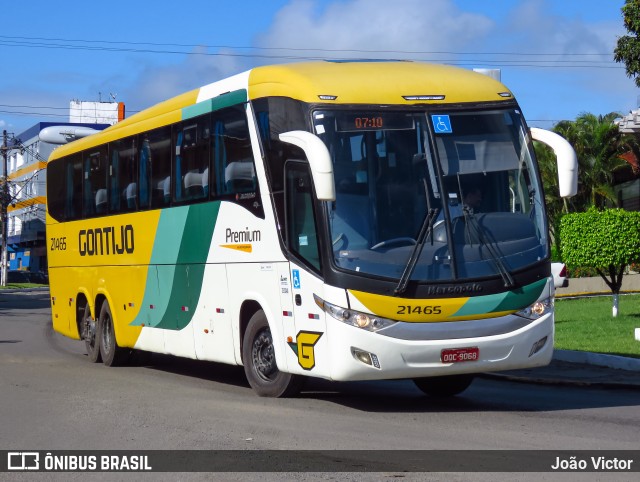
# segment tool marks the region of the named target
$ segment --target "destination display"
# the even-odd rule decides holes
[[[411,114],[387,112],[348,112],[336,116],[336,121],[337,131],[342,132],[364,131],[387,130],[405,130],[414,128],[414,119]]]

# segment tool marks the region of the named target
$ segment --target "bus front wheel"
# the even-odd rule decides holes
[[[474,375],[452,375],[446,376],[420,378],[413,379],[416,386],[422,391],[429,396],[443,398],[458,395],[468,388],[474,379]]]
[[[108,302],[104,301],[101,307],[98,326],[99,327],[100,347],[100,354],[105,365],[110,366],[117,366],[123,363],[127,356],[128,352],[117,344],[113,322],[113,320]]]
[[[260,397],[286,397],[295,396],[299,391],[305,378],[280,371],[277,366],[272,335],[265,315],[263,311],[258,311],[251,317],[244,336],[242,350],[244,369],[247,379],[251,387]]]

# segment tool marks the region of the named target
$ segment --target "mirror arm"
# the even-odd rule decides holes
[[[324,201],[335,201],[335,185],[333,171],[333,167],[330,154],[325,144],[318,137],[311,133],[304,131],[289,131],[279,135],[279,139],[284,142],[297,146],[303,150],[309,163],[316,193],[319,200]]]
[[[561,136],[551,131],[538,128],[531,128],[530,131],[533,140],[540,142],[550,147],[556,155],[558,168],[558,184],[561,197],[569,197],[574,196],[577,192],[578,163],[576,154],[573,148],[568,141]]]

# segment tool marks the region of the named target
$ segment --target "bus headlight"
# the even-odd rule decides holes
[[[537,319],[553,310],[554,302],[553,296],[542,300],[537,301],[528,307],[515,313],[515,315],[519,316],[533,320]]]
[[[389,326],[397,322],[396,321],[349,309],[337,306],[323,300],[314,293],[314,299],[317,305],[332,317],[344,323],[373,332]]]

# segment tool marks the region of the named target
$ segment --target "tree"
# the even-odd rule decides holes
[[[618,308],[619,294],[626,265],[640,261],[640,212],[633,212],[620,209],[609,209],[601,211],[591,208],[585,213],[572,213],[563,217],[561,221],[561,239],[563,259],[569,267],[582,267],[586,266],[595,268],[599,274],[612,291],[613,299],[613,317],[617,316]]]
[[[640,87],[640,0],[627,0],[621,10],[623,15],[624,25],[630,35],[626,35],[619,38],[614,53],[614,60],[619,63],[625,63],[627,76],[635,79],[636,86]]]
[[[605,207],[608,201],[615,204],[617,200],[613,187],[613,171],[627,164],[620,156],[627,149],[624,137],[613,121],[620,115],[616,113],[596,116],[590,113],[581,113],[574,122],[561,122],[553,129],[567,139],[575,149],[579,164],[579,175],[578,192],[576,196],[570,200],[574,211],[584,211],[592,206],[601,209]]]
[[[550,149],[536,143],[536,153],[545,190],[545,199],[550,222],[550,233],[556,247],[560,252],[560,221],[563,215],[570,212],[582,212],[593,206],[601,209],[609,205],[616,205],[617,199],[613,186],[613,171],[627,164],[620,155],[630,150],[630,145],[636,143],[634,137],[621,134],[613,121],[620,116],[616,113],[596,116],[590,113],[583,113],[574,121],[560,121],[552,130],[567,139],[574,148],[578,158],[578,193],[570,199],[563,199],[559,197],[556,160]]]

